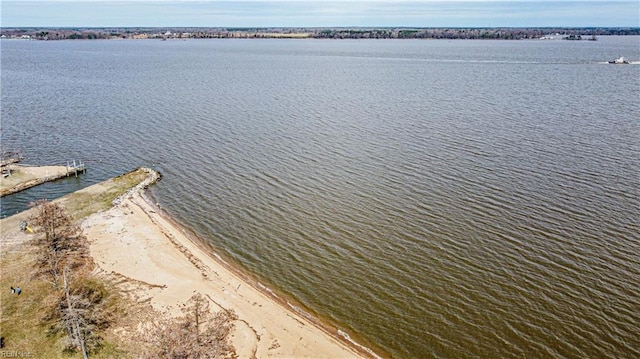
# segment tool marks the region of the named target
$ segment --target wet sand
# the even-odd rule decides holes
[[[194,293],[200,293],[211,301],[211,311],[232,310],[237,314],[232,340],[239,358],[361,358],[378,357],[375,353],[351,340],[344,334],[289,304],[286,300],[223,260],[191,233],[157,208],[144,195],[144,189],[159,180],[159,173],[142,168],[148,176],[137,186],[115,200],[110,208],[91,214],[82,221],[83,230],[90,244],[90,252],[97,266],[96,274],[118,281],[120,290],[141,302],[148,303],[156,310],[171,315],[180,314],[180,308]],[[0,238],[2,253],[20,251],[31,236],[19,230],[20,221],[27,220],[34,212],[34,208],[0,220],[2,231]],[[77,204],[87,198],[96,198],[120,185],[112,179],[83,189],[56,200],[73,213],[85,210]]]
[[[365,348],[347,342],[337,331],[321,324],[315,319],[295,310],[268,289],[239,272],[198,244],[198,240],[165,215],[143,197],[140,191],[135,191],[123,197],[113,208],[89,216],[83,223],[84,232],[89,240],[91,253],[102,272],[124,278],[132,283],[131,290],[141,300],[147,301],[157,310],[179,313],[179,306],[187,301],[194,293],[200,293],[212,301],[212,310],[232,310],[238,315],[232,341],[240,358],[352,358],[376,356]]]

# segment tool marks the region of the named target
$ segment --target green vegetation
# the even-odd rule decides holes
[[[21,270],[30,274],[29,278],[23,278],[22,283],[35,284],[39,295],[43,296],[39,301],[30,303],[33,314],[30,318],[33,324],[41,327],[45,336],[55,341],[52,346],[59,349],[62,345],[62,352],[71,354],[80,351],[84,358],[88,358],[88,354],[98,352],[102,345],[101,332],[111,324],[115,308],[111,303],[116,303],[103,284],[91,276],[94,265],[89,253],[88,243],[80,227],[75,224],[60,204],[42,200],[35,204],[35,212],[29,222],[36,233],[30,242],[33,247],[29,268],[24,261]],[[11,299],[14,304],[34,297],[22,293],[22,289],[16,284],[17,291],[14,296],[13,289]],[[25,320],[25,312],[13,307],[7,317]],[[7,343],[17,339],[11,336],[16,331],[7,329]],[[32,288],[27,292],[32,293]]]
[[[100,186],[98,191],[79,191],[68,195],[62,198],[62,200],[67,210],[75,220],[80,220],[94,213],[110,208],[114,200],[134,187],[147,177],[147,173],[142,168],[111,179],[96,186]]]
[[[2,289],[0,311],[0,334],[4,339],[5,346],[2,350],[26,357],[43,358],[78,358],[82,355],[78,352],[68,350],[68,337],[59,325],[58,317],[54,312],[59,302],[59,290],[53,287],[49,281],[36,279],[36,261],[37,253],[35,247],[25,247],[20,251],[2,254],[2,274],[0,285]],[[95,279],[90,279],[75,285],[74,291],[83,292],[93,301],[102,303],[102,312],[108,320],[125,315],[121,308],[127,308],[130,304],[128,299],[120,296],[118,292],[111,284]],[[122,357],[123,352],[118,349],[113,337],[104,340],[90,353],[92,358],[105,358]],[[22,293],[18,295],[9,293],[10,286],[20,286]]]
[[[126,319],[128,308],[134,308],[136,304],[121,295],[113,284],[91,274],[94,265],[88,256],[84,236],[76,224],[78,220],[98,211],[110,208],[114,199],[136,186],[148,176],[144,170],[138,169],[95,186],[66,196],[53,203],[39,203],[39,207],[30,211],[32,218],[28,221],[35,231],[30,240],[9,251],[4,247],[0,253],[2,275],[0,281],[0,334],[3,338],[3,351],[14,356],[45,358],[72,358],[83,357],[78,348],[78,338],[72,338],[69,334],[74,323],[83,324],[82,334],[86,342],[86,347],[92,358],[127,357],[127,345],[120,342],[118,338],[106,331],[112,323],[120,323]],[[17,227],[17,221],[11,217],[2,221],[3,232],[8,232],[10,227]],[[20,287],[21,294],[9,292],[10,287]],[[69,211],[64,210],[60,203],[64,203]]]
[[[2,269],[0,299],[0,335],[4,344],[0,356],[46,358],[192,358],[237,358],[230,336],[237,318],[233,311],[210,312],[208,299],[197,293],[182,308],[183,315],[175,318],[156,312],[149,304],[123,294],[119,285],[123,283],[122,278],[96,274],[96,266],[89,252],[87,239],[78,223],[91,214],[111,207],[114,200],[153,175],[142,168],[66,196],[54,202],[38,201],[31,210],[3,220],[3,240],[11,240],[12,233],[16,244],[9,249],[3,246],[0,255]],[[28,218],[29,231],[18,232],[18,222]],[[139,324],[149,330],[139,332]],[[15,286],[20,292],[10,292]]]

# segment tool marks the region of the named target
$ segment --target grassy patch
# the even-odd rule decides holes
[[[106,181],[88,188],[88,189],[75,192],[65,196],[61,200],[67,211],[75,220],[80,220],[94,213],[110,208],[115,199],[137,185],[146,178],[147,173],[140,169],[133,171]]]
[[[34,254],[32,250],[23,244],[22,251],[2,254],[2,277],[0,281],[1,292],[0,297],[1,301],[0,310],[0,335],[4,337],[5,346],[2,350],[7,352],[28,353],[34,357],[50,358],[59,357],[64,345],[64,337],[60,335],[50,335],[46,325],[43,321],[43,309],[53,292],[53,287],[48,283],[32,279],[33,274]],[[21,295],[13,294],[8,290],[11,286],[20,287],[22,291]]]
[[[67,338],[64,332],[56,331],[51,329],[51,323],[45,320],[52,302],[58,294],[55,288],[48,282],[38,279],[34,279],[34,250],[27,244],[23,244],[19,250],[11,253],[2,253],[2,276],[0,280],[0,334],[4,339],[5,348],[0,349],[7,353],[21,354],[25,357],[42,358],[82,358],[81,353],[64,351],[67,345]],[[115,324],[127,315],[127,311],[122,309],[130,306],[129,299],[121,296],[113,284],[101,280],[97,278],[92,278],[82,284],[85,288],[104,298],[100,298],[106,305],[106,311],[110,313]],[[120,349],[121,345],[117,341],[117,337],[109,333],[103,333],[105,339],[99,349],[89,355],[93,358],[113,358],[132,357],[127,351]],[[21,295],[11,294],[9,287],[20,287],[22,291]]]
[[[52,330],[52,323],[46,320],[49,311],[59,293],[48,281],[35,277],[34,265],[36,256],[35,251],[28,241],[22,239],[8,251],[6,247],[0,251],[0,334],[4,339],[4,347],[0,351],[6,355],[37,358],[82,358],[81,353],[64,351],[68,344],[65,332]],[[121,294],[116,285],[100,277],[89,277],[79,290],[90,293],[88,297],[103,304],[113,325],[108,328],[102,328],[100,334],[104,339],[98,349],[89,356],[93,358],[114,358],[137,357],[131,353],[139,350],[139,342],[137,347],[113,330],[125,323],[131,324],[131,315],[140,309],[135,302]],[[148,176],[146,172],[139,169],[63,197],[59,200],[74,220],[78,221],[96,212],[110,208],[114,199],[136,186]],[[18,222],[28,216],[24,213],[2,220],[3,240],[11,236],[11,232],[17,232]],[[22,292],[20,295],[10,293],[11,286],[21,288]],[[22,238],[25,234],[15,234]]]

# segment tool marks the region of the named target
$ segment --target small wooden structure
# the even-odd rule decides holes
[[[74,173],[76,178],[80,172],[82,174],[86,173],[86,167],[84,163],[80,160],[79,159],[78,164],[76,164],[76,160],[74,160],[72,164],[68,161],[67,162],[67,169],[66,173],[67,177],[72,173]]]

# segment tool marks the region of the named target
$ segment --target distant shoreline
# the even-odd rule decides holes
[[[73,40],[77,39],[92,40],[123,39],[158,39],[162,40],[195,38],[202,39],[329,39],[459,39],[484,40],[488,39],[499,40],[548,39],[553,38],[571,40],[596,40],[598,36],[640,36],[640,27],[529,27],[525,28],[503,27],[494,27],[476,28],[470,27],[438,28],[382,27],[378,28],[366,27],[306,28],[272,28],[184,27],[22,27],[10,27],[0,30],[0,37],[4,39],[55,40]]]

